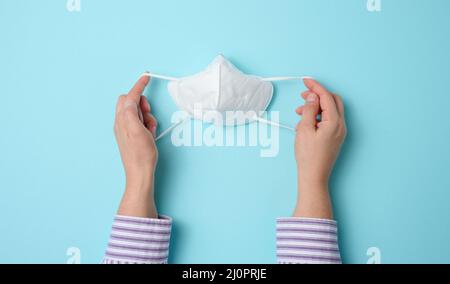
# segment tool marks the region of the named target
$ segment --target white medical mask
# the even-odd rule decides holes
[[[263,78],[244,74],[223,56],[219,55],[204,71],[195,75],[180,79],[151,73],[144,74],[151,77],[169,81],[168,88],[169,93],[178,107],[189,114],[191,118],[203,121],[207,123],[211,123],[211,121],[205,121],[205,112],[216,112],[220,114],[231,112],[255,113],[254,117],[248,118],[244,123],[249,123],[258,121],[264,123],[296,131],[293,128],[269,121],[262,118],[259,114],[267,110],[273,97],[274,88],[271,82],[277,81],[294,80],[300,80],[306,77],[283,77]],[[157,139],[158,140],[168,134],[176,127],[185,121],[180,121],[162,133]],[[224,120],[225,126],[236,126],[243,123],[234,119],[230,120]]]

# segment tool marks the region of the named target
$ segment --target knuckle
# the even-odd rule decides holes
[[[120,121],[124,121],[126,118],[126,111],[127,110],[123,109],[119,112],[118,117],[118,118]]]
[[[303,117],[313,116],[316,111],[318,107],[318,103],[309,103],[304,107],[303,112]]]
[[[329,122],[329,124],[330,128],[334,130],[334,131],[338,131],[340,127],[340,123],[339,120],[333,120]]]
[[[126,99],[126,95],[120,95],[118,99],[118,103],[120,104],[121,103]]]
[[[133,109],[128,107],[129,108],[125,108],[123,112],[125,115],[126,116],[131,116],[135,114],[133,113],[135,113]]]
[[[120,108],[123,104],[124,100],[125,102],[126,97],[125,95],[121,95],[121,97],[120,95],[117,101],[117,105],[116,103],[118,109],[120,109]]]
[[[345,125],[346,124],[341,124],[337,130],[337,137],[342,140],[346,138],[347,134],[347,129]]]
[[[344,126],[342,132],[343,139],[344,138],[346,138],[348,134],[348,130],[346,126]]]
[[[116,117],[113,127],[113,129],[115,133],[119,133],[120,131],[120,129],[121,121],[119,117]]]

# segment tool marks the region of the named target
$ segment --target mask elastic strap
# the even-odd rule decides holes
[[[162,132],[155,140],[156,142],[160,140],[168,135],[176,128],[182,124],[187,120],[189,119],[189,117],[182,120],[177,123],[175,123],[167,129]]]
[[[287,77],[274,77],[262,78],[263,81],[271,82],[284,81],[301,80],[307,79],[311,79],[313,78],[306,76],[300,77],[296,77],[290,76],[292,77],[285,76]]]
[[[292,131],[292,132],[296,132],[297,131],[293,128],[289,126],[285,125],[272,121],[264,119],[260,117],[256,117],[256,120],[261,123],[274,126],[280,128],[286,129]]]
[[[306,79],[312,79],[312,77],[306,76],[301,76],[297,77],[293,76],[287,76],[283,77],[274,77],[262,78],[262,81],[270,82],[287,81],[293,81],[298,80],[298,81]],[[272,121],[264,119],[260,117],[255,118],[258,122],[289,130],[296,133],[296,129],[293,128],[289,126],[285,125]]]
[[[285,125],[272,121],[264,119],[260,117],[256,117],[255,120],[261,123],[274,126],[280,128],[289,130],[293,132],[295,132],[297,131],[293,128],[289,126]],[[179,121],[179,122],[174,124],[160,134],[155,140],[157,142],[168,135],[176,128],[182,124],[187,120],[191,118],[188,117],[183,120]]]
[[[185,122],[188,118],[182,120],[177,123],[174,124],[167,129],[165,130],[158,136],[155,139],[156,142],[160,140],[171,133],[173,130]],[[168,81],[177,81],[180,79],[173,77],[167,76],[149,72],[145,72],[142,76],[147,76],[151,78],[155,78]]]
[[[157,74],[155,73],[147,72],[142,75],[143,76],[147,76],[153,78],[155,78],[168,81],[177,81],[180,79],[178,78],[162,75]]]

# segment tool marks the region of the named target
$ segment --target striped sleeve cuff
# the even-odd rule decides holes
[[[298,218],[279,218],[277,221],[277,259],[279,264],[341,264],[341,259],[338,245],[337,228],[337,221],[320,219]]]
[[[169,247],[172,223],[172,218],[162,216],[158,219],[153,219],[122,216],[116,216],[113,224],[110,238],[103,263],[106,264],[164,264],[168,262]]]

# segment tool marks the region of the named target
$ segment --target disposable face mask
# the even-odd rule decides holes
[[[212,121],[205,121],[205,112],[216,112],[220,114],[231,112],[255,113],[255,115],[246,119],[245,123],[260,122],[295,131],[293,128],[264,119],[259,115],[267,110],[272,100],[274,92],[274,88],[272,82],[290,80],[300,80],[306,77],[281,77],[263,78],[244,74],[223,56],[219,55],[213,61],[204,71],[192,76],[181,78],[177,78],[151,73],[146,73],[145,75],[155,78],[169,81],[168,86],[168,91],[178,108],[189,114],[190,118],[202,121],[208,123]],[[223,121],[226,126],[235,126],[245,124],[235,119],[228,119],[224,114],[225,120]],[[171,133],[170,132],[185,121],[180,121],[159,135],[157,139],[158,140]]]

